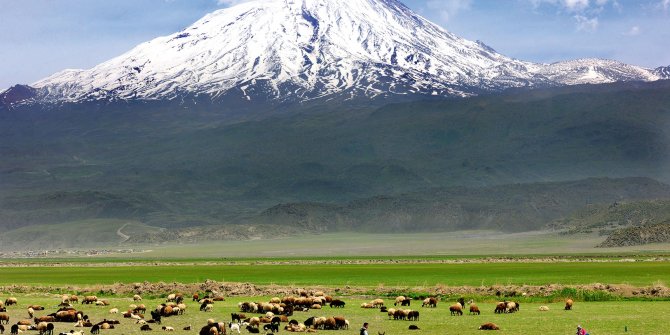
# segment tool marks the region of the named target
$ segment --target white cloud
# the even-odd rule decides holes
[[[661,4],[664,10],[668,10],[670,7],[670,0],[662,0]]]
[[[599,23],[599,21],[597,17],[590,18],[582,15],[575,15],[574,17],[577,23],[577,30],[580,31],[593,31],[597,30]]]
[[[447,21],[456,15],[458,12],[469,9],[472,3],[472,0],[430,0],[426,2],[426,6],[427,10],[433,13],[437,13],[443,22]]]
[[[628,36],[636,36],[640,34],[641,32],[641,30],[639,26],[634,26],[628,31],[623,33],[623,35]]]

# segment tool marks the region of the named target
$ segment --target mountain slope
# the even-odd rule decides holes
[[[190,95],[204,95],[219,99],[239,101],[303,101],[323,98],[332,99],[337,97],[346,99],[417,95],[464,96],[516,87],[537,87],[636,80],[651,81],[660,79],[659,75],[649,70],[612,61],[587,59],[551,64],[535,64],[505,57],[480,42],[473,42],[458,37],[421,17],[396,0],[256,0],[211,13],[182,31],[144,43],[124,54],[88,70],[66,70],[33,84],[43,101],[75,101],[105,99],[175,99]]]
[[[26,107],[10,113],[0,113],[0,225],[5,229],[31,224],[105,218],[141,221],[152,226],[173,227],[239,222],[279,203],[346,203],[360,199],[454,186],[483,187],[505,184],[574,180],[592,177],[647,177],[670,182],[670,118],[670,81],[647,83],[621,83],[593,86],[572,86],[462,99],[394,104],[379,108],[360,108],[332,105],[313,110],[296,109],[291,113],[259,119],[230,122],[219,119],[218,106],[201,104],[187,108],[178,102],[130,103],[98,107],[92,102],[53,111],[37,111]]]

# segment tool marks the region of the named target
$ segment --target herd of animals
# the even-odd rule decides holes
[[[320,310],[325,306],[336,309],[345,307],[345,302],[320,292],[309,293],[302,289],[297,296],[275,297],[266,302],[239,302],[238,307],[239,311],[231,314],[231,320],[227,322],[208,319],[205,325],[200,328],[197,335],[207,335],[240,334],[242,330],[253,333],[275,334],[281,329],[291,332],[316,332],[320,330],[348,330],[351,323],[343,316],[321,317],[309,317],[303,322],[298,322],[294,313]],[[77,329],[88,328],[91,335],[99,334],[101,330],[113,329],[122,321],[112,318],[94,322],[90,320],[87,314],[76,308],[77,304],[84,305],[109,306],[110,302],[106,299],[99,299],[95,296],[87,296],[80,298],[74,295],[63,295],[56,311],[42,316],[36,314],[46,314],[44,306],[29,304],[25,307],[28,318],[19,320],[10,326],[10,335],[18,335],[24,332],[35,331],[40,335],[54,335],[55,323],[71,323]],[[133,295],[133,302],[126,311],[120,312],[118,308],[108,309],[111,316],[119,314],[130,323],[136,324],[141,331],[161,330],[167,332],[175,331],[174,327],[162,325],[163,319],[184,314],[187,309],[183,293],[168,294],[166,301],[149,311],[150,318],[146,317],[147,307],[141,303],[142,297],[138,295]],[[403,309],[410,306],[412,301],[410,297],[398,296],[395,300],[392,308],[386,306],[383,298],[360,304],[361,308],[377,309],[386,314],[390,320],[418,321],[421,313],[417,310]],[[199,305],[199,312],[211,312],[216,301],[226,301],[222,295],[212,292],[201,297],[198,293],[192,295],[191,300]],[[0,303],[0,334],[4,334],[6,325],[10,325],[10,317],[7,310],[10,305],[20,309],[17,297],[10,297]],[[520,302],[502,301],[496,304],[494,313],[514,313],[520,310]],[[460,298],[448,308],[452,316],[462,316],[466,305],[465,298]],[[436,308],[439,300],[433,296],[422,300],[421,308]],[[471,299],[467,304],[470,314],[481,315],[481,310]],[[479,330],[498,330],[501,328],[494,323],[488,322],[479,326]],[[57,335],[86,335],[86,331],[74,329]],[[571,298],[565,301],[565,310],[571,310],[574,302]],[[198,331],[189,325],[180,330],[187,331]],[[420,330],[418,326],[411,324],[408,330]],[[539,311],[549,311],[548,306],[540,306]]]

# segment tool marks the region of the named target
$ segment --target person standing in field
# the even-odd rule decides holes
[[[363,326],[360,330],[360,335],[368,335],[368,330],[367,332],[368,324],[366,321],[363,325]]]

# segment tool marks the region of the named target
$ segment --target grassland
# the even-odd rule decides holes
[[[370,322],[370,334],[381,332],[391,335],[406,334],[479,334],[478,326],[485,322],[494,322],[500,326],[503,334],[572,334],[577,324],[581,324],[592,334],[670,334],[670,325],[667,321],[667,317],[670,313],[670,302],[578,302],[572,311],[563,311],[561,302],[546,304],[550,307],[550,312],[538,312],[539,303],[522,303],[520,313],[502,315],[493,313],[494,302],[478,302],[483,314],[477,316],[449,316],[448,306],[452,303],[442,300],[435,309],[421,308],[418,301],[413,302],[410,308],[421,311],[420,321],[399,321],[389,320],[385,313],[381,313],[376,309],[362,309],[358,307],[361,302],[369,301],[373,297],[340,297],[348,304],[342,309],[311,310],[307,312],[297,312],[291,317],[301,322],[312,316],[326,316],[343,315],[350,321],[351,327],[348,331],[318,331],[327,334],[354,334],[363,322]],[[221,321],[230,321],[230,312],[237,312],[237,302],[252,300],[247,297],[230,297],[225,301],[216,303],[212,313],[198,312],[198,305],[194,302],[187,301],[188,311],[183,315],[163,319],[163,325],[171,326],[178,330],[175,334],[196,334],[209,317]],[[109,309],[115,307],[124,312],[133,301],[129,296],[103,296],[112,304],[106,307],[77,305],[76,308],[81,309],[96,323],[104,318],[120,319],[121,323],[116,329],[103,331],[104,335],[121,334],[140,334],[139,325],[118,315],[108,315]],[[59,295],[37,294],[33,295],[18,295],[19,306],[9,306],[10,319],[15,321],[26,318],[26,309],[29,304],[37,304],[46,306],[47,310],[35,313],[40,316],[55,311]],[[56,333],[74,329],[71,323],[56,323]],[[160,298],[150,299],[145,298],[144,303],[148,306],[154,306],[164,301]],[[421,331],[410,331],[406,328],[411,324],[419,325]],[[148,334],[162,332],[159,325],[151,325],[154,330]],[[253,301],[267,301],[270,297],[254,297]],[[180,330],[190,324],[194,329],[190,331]],[[385,301],[390,305],[389,299]]]
[[[575,285],[596,283],[627,284],[634,286],[648,286],[665,281],[670,270],[670,262],[581,262],[533,263],[518,262],[512,263],[421,264],[406,263],[370,264],[320,264],[316,263],[258,264],[241,262],[240,264],[215,264],[201,263],[177,265],[137,265],[127,266],[120,264],[113,266],[53,266],[3,267],[0,285],[9,285],[13,284],[58,286],[127,283],[148,281],[159,282],[201,283],[208,279],[224,282],[247,282],[263,285],[273,284],[306,286],[323,285],[331,287],[348,285],[352,286],[373,287],[380,285],[406,287],[445,285],[453,286],[514,285],[543,285],[556,283]]]

